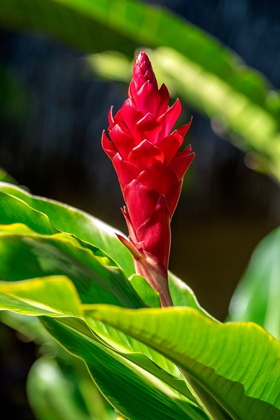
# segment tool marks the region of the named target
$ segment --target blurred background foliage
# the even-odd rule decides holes
[[[193,288],[201,304],[212,314],[222,320],[227,316],[229,301],[256,244],[269,232],[280,224],[280,94],[279,50],[280,36],[280,3],[276,0],[268,2],[261,0],[216,0],[212,1],[168,0],[146,1],[117,0],[0,0],[0,87],[1,91],[0,138],[0,179],[27,186],[33,193],[57,199],[81,208],[126,232],[120,209],[123,201],[115,174],[100,146],[101,131],[107,127],[107,114],[112,103],[116,113],[125,99],[135,53],[141,48],[148,52],[159,80],[169,87],[173,100],[179,96],[184,108],[178,124],[183,124],[193,115],[193,124],[186,140],[196,152],[196,158],[185,180],[182,196],[172,226],[173,238],[170,268]],[[275,310],[279,293],[279,232],[275,231],[261,243],[241,281],[230,307],[230,318],[257,321],[277,337],[280,317]],[[68,355],[59,356],[39,339],[39,354],[43,355],[30,371],[27,390],[36,389],[39,396],[29,398],[33,410],[39,420],[64,418],[48,401],[54,401],[55,391],[52,397],[43,373],[47,365],[57,381],[68,381],[63,398],[67,408],[80,418],[104,419],[116,417],[100,397],[96,398],[98,408],[90,406],[87,396],[77,384],[77,377],[87,378],[67,359]],[[24,381],[38,351],[30,341],[30,325],[21,332],[23,319],[3,320],[17,331],[24,343],[13,350],[16,341],[7,326],[0,326],[1,341],[8,345],[0,351],[3,382],[2,404],[13,408],[15,418],[33,419],[24,395]],[[77,399],[68,398],[74,391]]]

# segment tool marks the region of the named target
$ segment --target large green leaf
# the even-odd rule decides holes
[[[126,417],[132,420],[162,420],[163,418],[167,420],[181,420],[208,419],[201,409],[200,409],[157,379],[123,358],[115,352],[84,335],[70,327],[57,321],[44,317],[42,320],[44,326],[58,342],[74,355],[84,360],[95,382],[101,391],[110,402]]]
[[[152,351],[150,347],[169,358],[187,372],[191,383],[207,406],[210,400],[211,410],[213,397],[234,418],[249,418],[249,410],[255,420],[267,414],[273,419],[280,413],[272,406],[280,407],[279,394],[276,395],[279,378],[277,371],[271,372],[271,365],[275,369],[279,355],[279,344],[263,331],[252,324],[229,324],[224,326],[206,317],[193,308],[173,308],[166,310],[141,310],[135,311],[123,310],[108,306],[80,305],[80,300],[73,287],[64,287],[63,282],[71,282],[64,277],[44,278],[31,281],[0,283],[1,308],[36,315],[44,315],[62,317],[64,326],[73,330],[113,352],[118,352],[118,356],[130,363],[129,360],[138,365],[147,372],[165,383],[165,387],[171,387],[184,395],[189,396],[188,390],[183,388],[174,368]],[[34,246],[33,240],[47,243],[68,235],[61,234],[52,236],[8,234],[2,233],[0,237],[4,239],[1,249],[6,248],[11,238],[23,238]],[[83,319],[82,310],[91,313],[93,309],[98,321],[86,319],[92,329],[90,331],[79,318]],[[81,296],[85,296],[85,289],[77,286]],[[252,354],[252,348],[258,345],[261,349]],[[134,339],[143,341],[143,345],[131,339],[126,335],[131,335]],[[73,246],[73,237],[70,241],[64,238],[64,242]],[[110,323],[113,327],[104,327],[103,321]],[[74,314],[78,316],[77,320],[66,317]],[[268,393],[263,386],[265,382],[270,390]],[[219,413],[216,418],[227,418]],[[66,303],[62,300],[65,289]],[[119,333],[113,328],[121,329],[123,333]],[[183,331],[187,327],[188,334],[184,335]],[[185,402],[189,411],[190,402]],[[90,250],[81,248],[84,253]],[[74,295],[74,304],[71,300]]]
[[[149,309],[135,311],[115,308],[108,306],[100,306],[92,315],[96,318],[113,326],[147,344],[166,356],[183,369],[192,380],[192,384],[201,394],[201,390],[205,390],[235,419],[257,420],[268,419],[278,420],[280,414],[280,343],[258,326],[251,323],[237,323],[221,324],[205,317],[192,308],[169,308],[165,310]]]
[[[124,357],[161,380],[191,400],[195,402],[195,399],[186,385],[183,375],[177,367],[163,356],[148,346],[136,340],[114,328],[86,316],[85,318],[89,326],[106,345],[117,352]]]
[[[14,282],[6,282],[0,281],[0,310],[7,310],[26,315],[32,314],[33,315],[64,316],[81,316],[80,301],[76,290],[71,281],[63,276],[50,276],[29,280]]]
[[[115,260],[128,276],[134,273],[133,261],[130,253],[117,238],[115,234],[120,232],[99,220],[80,210],[53,200],[34,196],[19,187],[0,182],[0,194],[3,193],[3,200],[7,197],[7,204],[5,206],[9,208],[9,218],[5,215],[0,215],[0,223],[14,223],[22,221],[39,233],[43,231],[51,233],[54,229],[74,235],[81,246],[86,247],[88,243],[99,248]],[[188,306],[196,308],[207,316],[210,316],[200,307],[192,290],[184,283],[173,274],[169,272],[169,284],[173,302],[175,306]],[[30,233],[26,228],[14,225],[14,228],[8,227],[7,232],[13,230],[14,233]],[[143,292],[149,294],[148,285],[145,287],[139,278],[139,287],[135,285],[137,278],[134,278],[132,284],[139,290],[144,288]],[[42,213],[40,224],[36,225],[33,216],[33,209]],[[22,200],[21,210],[23,214],[14,213],[13,207],[18,205],[18,200]],[[0,231],[6,230],[2,225]],[[144,302],[149,306],[151,301]],[[33,276],[27,276],[26,278],[37,276],[37,273]],[[16,201],[11,201],[14,196]],[[98,254],[97,250],[92,251]],[[86,241],[82,243],[81,240]]]
[[[111,330],[112,339],[109,345],[103,339],[106,335],[102,329],[101,323],[91,323],[94,333],[87,326],[83,321],[82,308],[78,295],[71,281],[65,277],[53,277],[14,282],[0,282],[0,309],[36,316],[41,315],[63,318],[64,325],[62,331],[70,329],[75,338],[77,349],[74,354],[86,361],[97,358],[90,353],[97,347],[99,351],[99,366],[105,353],[107,358],[113,357],[120,364],[125,366],[124,370],[130,372],[132,376],[128,381],[140,381],[139,385],[141,389],[141,381],[145,381],[145,394],[152,385],[151,392],[155,392],[156,399],[161,395],[166,400],[166,404],[174,410],[179,402],[179,412],[196,413],[196,419],[206,418],[202,410],[163,382],[172,386],[173,382],[176,388],[193,398],[187,388],[176,379],[148,359],[141,351],[145,351],[146,346],[139,343],[135,353],[126,349],[134,350],[137,340],[129,340],[124,336],[122,353],[128,360],[124,358],[118,348],[114,349],[110,344],[118,341]],[[63,341],[63,337],[55,329],[56,333],[51,334],[69,350],[73,353],[74,342],[68,343]],[[101,364],[98,375],[102,377],[102,390],[105,385],[109,370],[107,361],[106,368]],[[155,351],[150,349],[151,360],[164,360],[160,354],[157,358]],[[124,380],[121,399],[123,405],[125,403],[124,394],[125,384]],[[172,364],[166,360],[165,365],[170,370]],[[110,391],[109,395],[120,392],[120,385],[115,392]],[[83,352],[87,346],[88,360]],[[139,364],[142,369],[136,367],[135,363]],[[120,371],[122,366],[117,366]],[[167,401],[171,396],[171,402]],[[106,392],[106,397],[110,399]],[[113,405],[118,407],[118,403]],[[130,358],[134,363],[130,362]]]
[[[32,195],[21,188],[4,183],[0,183],[0,191],[13,196],[21,200],[31,208],[47,215],[50,223],[57,230],[75,235],[78,238],[94,245],[104,251],[120,265],[128,276],[132,275],[134,271],[133,261],[130,252],[120,242],[116,237],[116,233],[121,233],[111,227],[100,220],[82,211],[56,201]],[[7,223],[21,222],[24,215],[13,213],[13,208],[10,208],[10,220],[5,219]],[[28,226],[40,233],[39,229],[48,229],[43,225],[36,228],[28,222]],[[2,215],[0,212],[0,223],[5,223],[2,219]],[[29,212],[29,218],[32,218],[33,213]],[[25,208],[24,214],[28,212],[28,208]],[[25,223],[28,221],[25,219]]]
[[[252,321],[262,326],[279,340],[280,336],[280,238],[280,229],[278,228],[263,239],[254,252],[248,267],[243,276],[232,299],[230,306],[230,320],[237,321]]]
[[[15,312],[19,314],[34,315],[47,315],[53,317],[63,317],[72,315],[84,319],[83,314],[84,309],[91,306],[81,307],[80,299],[72,282],[66,276],[50,276],[29,280],[13,282],[0,282],[0,310],[7,310]],[[183,376],[176,366],[154,350],[119,331],[100,322],[88,318],[88,323],[90,327],[95,333],[99,340],[109,346],[127,359],[131,361],[171,386],[191,400],[195,400],[186,385]]]
[[[55,275],[63,275],[68,277],[73,281],[81,299],[85,303],[114,303],[126,307],[143,307],[144,304],[131,285],[121,269],[116,266],[104,265],[103,257],[95,256],[92,250],[81,247],[79,243],[71,236],[64,234],[51,235],[52,236],[3,232],[0,235],[0,250],[1,254],[0,263],[1,280],[8,281],[24,280],[36,277],[50,276]],[[105,264],[110,261],[106,257]]]
[[[51,235],[57,233],[57,232],[50,223],[48,217],[44,214],[38,211],[33,209],[28,205],[21,200],[7,194],[0,192],[0,206],[1,210],[0,215],[0,224],[7,224],[20,223],[25,224],[31,229],[38,233]]]

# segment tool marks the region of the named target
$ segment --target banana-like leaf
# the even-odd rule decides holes
[[[93,253],[81,249],[79,245],[89,247],[89,243],[85,243],[66,234],[55,234],[51,236],[37,235],[23,224],[0,225],[0,240],[3,244],[3,250],[0,265],[0,270],[3,280],[10,281],[27,279],[41,276],[60,275],[67,276],[73,280],[84,303],[102,303],[106,302],[115,303],[115,296],[109,295],[118,293],[115,288],[117,279],[124,295],[130,295],[132,290],[128,287],[138,281],[138,292],[140,286],[145,295],[149,294],[156,295],[142,277],[136,275],[129,285],[118,266],[113,266],[112,261],[95,248],[89,248]],[[173,387],[193,399],[185,385],[182,375],[174,365],[167,362],[165,358],[159,356],[148,348],[111,329],[110,331],[102,326],[94,326],[100,336],[114,346],[119,346],[120,351],[126,352],[126,357],[140,365],[152,373],[154,369],[153,362],[161,368],[157,372],[157,376],[169,383],[173,383]],[[0,221],[13,222],[18,219],[23,220],[39,232],[44,228],[46,232],[51,231],[52,227],[47,216],[36,209],[35,213],[44,216],[36,226],[34,215],[34,210],[23,201],[10,195],[13,192],[21,193],[18,196],[30,198],[29,204],[33,204],[31,195],[18,188],[12,188],[3,184],[9,194],[1,192],[4,204],[6,199],[8,204],[5,206],[10,209],[8,220],[4,213],[2,221],[0,213]],[[192,291],[174,275],[170,274],[170,283],[174,304],[190,306],[201,310]],[[55,210],[61,208],[65,210],[64,219],[69,220],[67,213],[68,208],[57,203],[34,197],[35,204],[49,203],[51,210],[47,212],[55,219]],[[96,267],[109,277],[108,286],[104,283],[101,272],[96,279]],[[71,227],[75,232],[79,234],[79,218],[73,220]],[[21,203],[21,212],[25,218],[20,218],[12,209]],[[106,250],[110,251],[110,243],[107,239],[107,228],[104,232]],[[137,298],[132,307],[139,307],[141,300]],[[127,304],[133,305],[131,297],[127,296]],[[118,247],[123,248],[122,244],[117,240]],[[126,296],[121,296],[119,303],[124,300]],[[17,266],[13,264],[15,258],[18,262]],[[95,267],[93,271],[89,271],[89,267]],[[79,216],[79,210],[73,209]],[[89,239],[94,242],[95,236]]]
[[[140,275],[135,274],[130,277],[130,282],[138,294],[142,299],[144,302],[148,304],[148,306],[153,307],[161,307],[159,296],[159,295],[149,284],[141,275]]]
[[[92,316],[117,328],[148,345],[169,358],[187,372],[192,384],[201,397],[201,390],[205,390],[235,419],[244,418],[248,419],[277,418],[280,406],[279,383],[280,379],[278,362],[280,355],[280,344],[259,327],[253,324],[221,324],[206,318],[193,308],[171,308],[163,311],[155,309],[133,311],[110,306],[96,305]],[[62,277],[58,282],[54,279],[40,279],[28,282],[0,283],[1,308],[18,311],[18,302],[14,305],[4,297],[19,299],[24,306],[24,312],[33,315],[48,315],[47,326],[51,322],[49,317],[58,316],[64,324],[63,328],[69,329],[93,341],[97,340],[97,346],[104,346],[113,353],[118,352],[120,357],[125,356],[125,352],[120,352],[118,347],[110,346],[114,340],[107,343],[102,341],[102,331],[95,322],[89,324],[97,334],[93,335],[83,322],[78,320],[84,318],[80,315],[78,319],[66,317],[78,305],[79,299],[70,285],[66,303],[59,299],[53,299],[55,287],[58,287],[58,297],[69,280]],[[71,346],[65,346],[60,334],[56,335],[52,330],[52,335],[69,350],[73,353]],[[88,306],[80,305],[80,309],[75,310],[75,314],[84,309],[88,312]],[[202,396],[206,401],[206,407],[209,397]],[[134,363],[141,359],[134,358]]]
[[[96,249],[92,249],[96,256],[100,255],[104,257],[102,250],[110,260],[110,264],[113,265],[112,258],[123,269],[128,278],[135,273],[133,261],[130,253],[116,237],[116,233],[123,234],[110,226],[82,211],[56,201],[32,195],[19,187],[0,182],[0,194],[3,193],[2,200],[7,197],[7,204],[5,205],[9,210],[8,215],[0,212],[0,225],[4,223],[17,223],[22,221],[38,233],[44,232],[51,234],[55,230],[68,233],[75,236],[76,241],[78,241],[81,246],[90,248],[89,244],[100,249],[101,253]],[[175,306],[188,306],[196,308],[207,316],[210,316],[200,306],[192,290],[184,283],[173,274],[169,272],[169,284],[173,302]],[[12,227],[7,228],[7,232],[13,230],[14,233],[31,233],[28,229],[15,225]],[[42,214],[39,225],[35,225],[34,214],[34,209]],[[21,210],[22,214],[12,212],[14,207],[18,206],[18,200],[22,200]],[[34,275],[28,276],[26,278],[38,276],[34,272]],[[6,227],[2,226],[0,230],[4,231]],[[131,283],[135,285],[136,279]],[[149,305],[151,301],[144,302]],[[140,280],[142,287],[144,287],[142,281]],[[14,196],[15,202],[11,201]]]
[[[0,310],[8,310],[20,314],[41,316],[39,315],[47,315],[51,317],[63,317],[75,316],[84,320],[84,310],[90,310],[91,305],[81,307],[81,302],[77,292],[72,282],[66,276],[50,276],[29,280],[13,282],[0,282]],[[152,374],[195,402],[195,400],[186,385],[182,374],[175,365],[157,352],[145,345],[115,329],[102,323],[89,318],[88,324],[101,342],[110,347],[126,358]]]
[[[233,418],[253,418],[257,420],[269,415],[273,419],[279,415],[278,374],[275,368],[279,354],[279,343],[262,330],[252,324],[234,324],[222,325],[212,319],[200,309],[193,294],[175,278],[171,283],[177,303],[181,301],[190,308],[173,308],[165,310],[146,310],[130,311],[112,306],[92,305],[96,303],[107,303],[134,308],[141,308],[144,304],[131,286],[137,277],[132,278],[130,283],[119,266],[94,244],[94,237],[87,243],[71,235],[71,230],[66,233],[55,233],[61,227],[52,225],[49,213],[55,218],[56,208],[63,207],[66,216],[68,207],[32,196],[19,188],[2,184],[0,192],[5,210],[3,217],[4,224],[18,220],[13,210],[14,204],[25,215],[21,222],[31,223],[33,217],[33,228],[53,227],[54,231],[49,234],[40,234],[21,223],[0,225],[0,248],[1,252],[0,267],[1,279],[5,281],[0,284],[0,307],[16,312],[45,317],[44,322],[62,326],[62,335],[76,334],[85,338],[94,346],[106,351],[106,358],[113,358],[115,364],[123,363],[129,371],[129,387],[135,381],[140,369],[142,381],[146,383],[147,376],[156,389],[154,396],[158,398],[158,392],[171,396],[172,411],[178,408],[192,418],[205,418],[204,412],[192,401],[196,400],[189,390],[174,363],[184,370],[189,381],[199,397],[216,419],[227,419],[226,411]],[[123,413],[127,408],[121,390],[117,390],[117,404],[113,398],[112,389],[106,388],[103,376],[98,383],[112,404]],[[58,341],[71,352],[89,363],[77,348],[73,349],[52,332]],[[33,199],[38,207],[47,202],[48,213],[33,207]],[[141,294],[148,295],[141,277]],[[74,229],[79,229],[79,223],[74,220]],[[262,348],[251,352],[257,344]],[[129,416],[137,419],[138,412]],[[157,411],[153,418],[160,418]],[[12,196],[13,190],[19,197]],[[96,374],[100,379],[100,369]],[[267,381],[268,392],[264,385]],[[50,321],[55,317],[58,321]],[[67,302],[63,301],[65,294]],[[184,336],[186,326],[188,330]]]
[[[0,219],[0,223],[5,225],[6,224],[19,223],[27,225],[31,229],[41,234],[47,234],[51,235],[57,233],[50,223],[48,217],[44,214],[38,211],[31,208],[25,203],[21,200],[4,193],[0,191],[0,206],[1,210]]]
[[[161,382],[154,377],[123,358],[115,352],[95,341],[89,339],[89,337],[58,321],[43,316],[42,322],[45,327],[56,340],[65,348],[74,355],[84,360],[95,382],[101,391],[105,396],[125,418],[133,420],[178,420],[200,420],[208,418],[202,410]]]
[[[280,343],[254,323],[236,323],[220,324],[201,315],[197,310],[190,308],[169,308],[165,310],[153,309],[140,310],[136,311],[115,308],[107,306],[100,306],[92,314],[95,318],[115,327],[152,347],[170,359],[185,371],[195,389],[204,399],[205,395],[200,392],[205,389],[229,414],[234,419],[258,420],[267,419],[277,420],[280,415]],[[207,396],[205,401],[207,405]]]
[[[133,350],[137,340],[129,340],[124,336],[122,352],[115,349],[102,339],[105,335],[101,323],[91,322],[92,331],[83,320],[82,306],[78,295],[71,281],[65,277],[52,277],[35,279],[24,281],[0,283],[0,310],[8,310],[33,316],[47,315],[49,317],[64,318],[63,326],[58,327],[63,330],[62,336],[57,332],[52,334],[66,349],[75,355],[82,358],[87,364],[93,359],[96,364],[99,357],[99,369],[96,377],[101,377],[101,391],[105,385],[109,370],[109,366],[102,366],[103,352],[109,359],[111,354],[117,365],[125,365],[124,371],[131,371],[132,378],[128,380],[138,381],[141,389],[141,381],[145,382],[145,394],[151,385],[151,393],[155,392],[155,399],[161,397],[166,400],[163,407],[167,404],[167,412],[171,408],[179,413],[178,418],[182,418],[182,413],[195,413],[193,418],[202,419],[207,418],[202,410],[180,393],[174,390],[173,386],[193,398],[184,383],[171,375],[156,365],[155,361],[161,361],[161,365],[164,358],[160,355],[156,356],[156,352],[151,349],[150,353],[153,364],[142,352],[146,346],[139,343],[136,352],[129,353],[127,349]],[[118,384],[115,391],[111,390],[108,395],[104,393],[117,409],[119,405],[109,396],[117,394],[121,388],[121,404],[125,404],[124,394],[126,379],[123,385]],[[62,340],[65,333],[69,334],[69,330],[75,338],[76,345],[72,342],[68,344]],[[90,356],[91,352],[95,350],[97,346],[99,356]],[[110,328],[112,336],[111,342],[118,341],[112,333],[114,328]],[[81,355],[86,348],[88,353],[88,359]],[[166,360],[165,364],[170,369],[172,364]],[[160,408],[156,408],[155,418],[160,418],[156,411]],[[78,349],[73,353],[73,346]],[[44,323],[50,324],[47,318]],[[169,396],[173,400],[168,403]],[[136,368],[136,362],[141,368]],[[123,366],[117,366],[120,371]],[[140,418],[140,413],[134,418]],[[152,410],[149,416],[153,416]],[[119,333],[115,331],[115,336]],[[130,382],[127,386],[131,386]]]
[[[169,358],[187,372],[191,379],[192,384],[208,408],[210,399],[210,413],[213,408],[212,397],[234,418],[249,418],[249,413],[257,419],[269,415],[273,420],[279,413],[274,406],[279,407],[279,395],[275,394],[279,379],[277,371],[270,372],[278,366],[276,357],[279,357],[279,344],[263,331],[252,324],[235,324],[223,325],[211,320],[192,308],[173,308],[164,311],[158,310],[118,311],[117,307],[105,306],[80,305],[80,299],[73,286],[67,288],[63,283],[72,282],[64,277],[55,277],[5,283],[0,284],[1,308],[33,315],[48,315],[48,317],[61,317],[65,325],[91,339],[122,358],[134,366],[138,365],[147,372],[178,393],[188,396],[188,392],[181,387],[182,381],[168,362],[160,359],[149,347]],[[45,242],[49,245],[49,240],[55,240],[62,234],[50,236],[34,235],[18,235],[1,233],[0,239],[4,239],[1,249],[6,248],[12,237],[12,242],[18,237],[28,240]],[[81,321],[83,310],[87,313],[86,319],[91,330]],[[85,296],[85,289],[77,286],[81,297]],[[129,338],[129,335],[143,342],[146,347]],[[97,321],[88,317],[92,310]],[[104,327],[104,321],[110,324],[115,328]],[[126,335],[119,334],[114,328],[122,330]],[[185,402],[189,409],[191,397]],[[7,261],[4,257],[3,266],[4,271]],[[258,345],[261,350],[251,352]],[[77,321],[72,317],[68,315],[77,315]],[[268,391],[262,385],[267,382]],[[66,302],[62,301],[65,290]],[[186,327],[188,328],[187,335],[183,335]],[[41,256],[46,254],[46,245]],[[34,264],[29,256],[26,260]],[[62,256],[56,251],[60,261]],[[227,418],[218,414],[217,418]],[[24,255],[21,250],[17,255]],[[206,389],[206,396],[202,393]],[[151,365],[150,360],[156,364]]]
[[[114,303],[126,307],[131,307],[135,308],[145,306],[144,304],[131,285],[121,269],[115,266],[102,265],[103,261],[102,257],[95,256],[91,250],[81,247],[72,236],[64,234],[59,234],[50,236],[29,234],[18,234],[7,232],[0,233],[0,247],[1,251],[0,266],[1,280],[8,281],[26,280],[31,278],[58,275],[63,275],[68,277],[73,281],[83,303]],[[105,263],[109,260],[105,259]]]
[[[257,247],[252,256],[248,267],[243,276],[232,299],[230,306],[230,314],[229,319],[233,321],[252,321],[262,326],[273,335],[280,340],[280,242],[280,229],[278,228],[265,237]]]
[[[0,183],[0,191],[13,196],[21,200],[31,208],[47,215],[49,223],[57,230],[75,235],[78,238],[90,243],[104,251],[118,263],[124,270],[128,277],[135,273],[132,258],[130,253],[120,242],[116,237],[116,233],[123,234],[100,220],[82,211],[56,201],[40,197],[34,196],[19,187],[14,186],[4,183]],[[2,211],[0,214],[0,224],[21,222],[22,214],[17,213],[13,214],[13,204],[10,211],[10,219],[2,220]],[[29,218],[33,219],[33,214],[29,213],[28,223],[26,215],[25,223],[32,229],[41,234],[40,229],[52,229],[47,226],[45,222],[44,227],[40,226],[36,227],[30,224]],[[28,212],[28,208],[25,208],[24,214]],[[51,234],[51,231],[45,233]]]
[[[6,282],[0,281],[0,310],[7,310],[21,314],[29,315],[31,313],[32,315],[65,316],[81,316],[80,303],[79,297],[73,283],[67,277],[61,276],[52,276],[23,281],[11,282]]]

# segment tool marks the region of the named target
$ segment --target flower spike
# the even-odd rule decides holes
[[[179,199],[184,175],[191,163],[194,157],[190,146],[183,150],[179,150],[185,136],[190,127],[191,122],[172,132],[171,131],[181,112],[181,105],[179,99],[169,108],[169,92],[164,84],[158,89],[157,81],[150,61],[145,52],[140,52],[134,63],[132,78],[128,91],[128,98],[114,117],[111,109],[109,113],[109,138],[103,132],[102,141],[102,147],[112,161],[118,177],[126,206],[122,209],[129,231],[129,240],[117,235],[120,240],[129,250],[133,256],[136,272],[142,275],[158,293],[163,307],[171,306],[172,302],[168,285],[168,266],[171,240],[170,223]]]

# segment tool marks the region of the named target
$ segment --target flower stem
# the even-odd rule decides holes
[[[162,289],[159,293],[159,296],[161,304],[161,307],[164,308],[168,307],[173,306],[173,304],[169,289],[168,288],[163,291]]]

